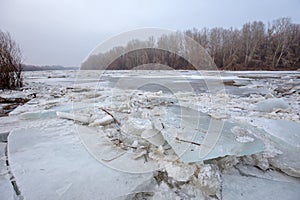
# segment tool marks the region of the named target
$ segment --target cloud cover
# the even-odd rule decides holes
[[[78,66],[94,47],[98,44],[117,34],[134,29],[146,27],[156,27],[174,30],[185,30],[190,28],[217,27],[241,27],[244,23],[256,20],[260,20],[266,23],[275,19],[282,17],[290,17],[294,23],[300,23],[300,0],[254,0],[250,1],[230,0],[195,0],[187,1],[179,0],[175,1],[169,0],[162,1],[158,0],[145,1],[135,0],[124,1],[118,0],[103,1],[87,0],[0,0],[0,28],[11,33],[13,37],[19,44],[23,51],[25,63],[41,65],[46,64],[61,64],[67,66]]]

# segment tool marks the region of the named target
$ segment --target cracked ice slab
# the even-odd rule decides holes
[[[238,156],[249,155],[261,152],[264,150],[264,143],[253,135],[253,133],[258,131],[263,132],[263,130],[256,129],[256,128],[247,124],[238,123],[226,121],[217,120],[204,113],[198,111],[190,108],[177,106],[168,106],[165,115],[160,121],[163,125],[157,122],[155,124],[156,128],[161,131],[167,142],[171,145],[175,152],[183,162],[189,163],[221,157],[228,155],[234,155]],[[240,130],[237,134],[235,130]]]
[[[270,163],[275,167],[280,169],[282,171],[291,176],[300,178],[300,161],[299,157],[300,151],[300,123],[291,121],[260,118],[253,118],[251,123],[256,126],[263,128],[267,133],[263,136],[270,140],[276,149],[280,150],[282,153],[274,158],[270,159]]]
[[[278,119],[255,118],[254,118],[252,118],[252,120],[251,124],[263,128],[268,133],[278,139],[277,140],[277,141],[281,141],[286,143],[291,146],[298,148],[300,148],[300,123],[296,122]]]
[[[15,176],[18,185],[22,196],[27,199],[98,199],[110,199],[122,196],[125,197],[141,184],[148,180],[152,177],[152,173],[138,174],[132,174],[118,171],[105,166],[96,160],[87,152],[73,126],[61,125],[54,124],[46,129],[32,128],[15,130],[10,133],[8,140],[8,153],[12,171]]]
[[[10,181],[8,170],[5,161],[6,163],[6,158],[5,153],[6,143],[4,143],[0,142],[0,199],[7,200],[11,200],[16,199],[16,195],[14,190]]]
[[[300,184],[299,180],[291,181],[284,178],[280,176],[276,176],[271,178],[266,178],[269,172],[262,175],[259,175],[263,177],[256,177],[257,173],[256,171],[254,174],[244,175],[234,174],[223,174],[222,177],[223,180],[222,185],[222,199],[224,200],[241,199],[245,200],[262,199],[271,199],[278,200],[282,199],[289,200],[299,199],[300,192]]]

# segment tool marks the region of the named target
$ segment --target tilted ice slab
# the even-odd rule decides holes
[[[290,145],[295,147],[300,148],[300,123],[296,122],[278,119],[255,118],[254,118],[252,118],[252,120],[251,124],[262,128],[268,133],[278,139]]]
[[[263,131],[255,128],[247,124],[235,123],[227,121],[223,121],[215,119],[204,113],[186,107],[174,106],[169,106],[166,110],[165,116],[155,122],[155,128],[161,131],[162,134],[166,140],[171,146],[182,161],[188,163],[211,159],[228,155],[233,155],[238,156],[249,155],[261,152],[264,150],[264,143],[253,135],[254,132]]]
[[[299,158],[300,152],[300,123],[291,121],[260,118],[252,118],[251,123],[252,124],[259,127],[264,129],[267,134],[261,135],[270,141],[275,148],[282,152],[282,153],[274,158],[270,159],[270,164],[291,176],[300,177],[300,156]]]
[[[222,199],[224,200],[241,199],[245,200],[262,199],[275,199],[282,200],[280,199],[290,200],[299,199],[300,191],[299,193],[300,188],[300,184],[296,182],[289,182],[285,180],[275,180],[269,179],[262,177],[263,178],[258,178],[252,175],[246,176],[248,175],[242,176],[237,174],[233,175],[223,174],[222,177],[223,180],[222,185]]]
[[[12,171],[22,196],[26,199],[36,200],[43,199],[111,199],[119,197],[124,197],[133,192],[140,185],[152,178],[152,173],[136,174],[122,172],[108,167],[99,162],[90,155],[86,150],[72,125],[60,124],[54,121],[53,125],[44,129],[34,128],[20,129],[11,132],[8,139],[8,155]]]

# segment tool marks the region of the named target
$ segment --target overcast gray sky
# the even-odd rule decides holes
[[[266,23],[275,19],[282,17],[290,17],[293,23],[300,23],[300,0],[189,0],[120,0],[8,0],[0,0],[0,29],[10,32],[13,37],[19,44],[23,52],[25,64],[46,65],[58,64],[66,66],[79,66],[83,60],[95,46],[104,41],[117,34],[134,29],[148,27],[156,27],[174,30],[184,30],[195,27],[199,29],[205,27],[226,27],[224,28],[235,27],[240,28],[244,23],[256,20],[260,20]]]

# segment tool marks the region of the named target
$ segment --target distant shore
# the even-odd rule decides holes
[[[75,70],[80,68],[77,67],[66,67],[59,65],[50,65],[40,66],[32,65],[22,64],[22,70],[25,71],[38,71],[55,70]]]

